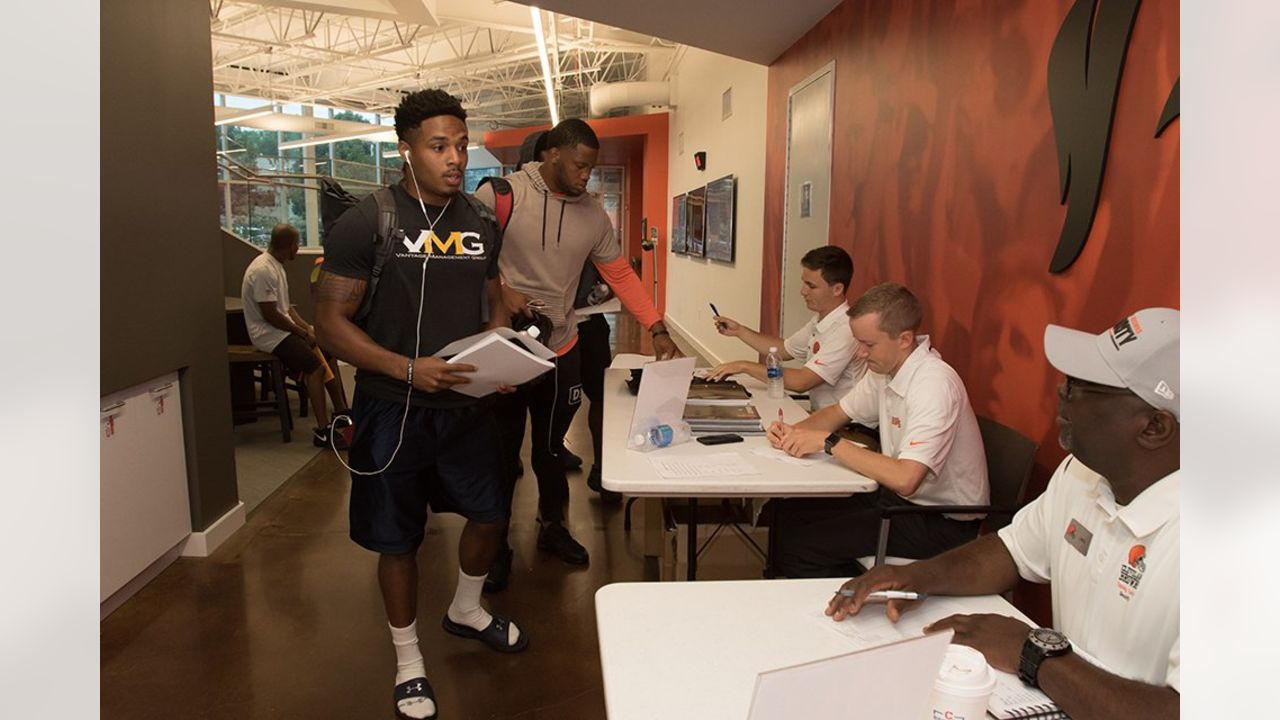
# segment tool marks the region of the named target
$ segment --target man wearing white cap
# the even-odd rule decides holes
[[[1027,684],[1039,687],[1073,718],[1178,717],[1180,694],[1179,573],[1179,318],[1177,310],[1157,308],[1138,311],[1097,336],[1052,325],[1044,333],[1047,360],[1067,377],[1059,388],[1060,444],[1071,453],[1057,469],[1044,493],[1020,511],[1010,526],[932,559],[900,567],[879,567],[844,584],[854,595],[833,599],[826,612],[837,621],[860,611],[870,591],[892,589],[958,595],[991,594],[1012,589],[1019,577],[1036,583],[1052,582],[1054,628],[1035,629],[1000,615],[956,615],[934,624],[928,630],[955,629],[955,641],[979,649],[993,667],[1018,674]],[[885,611],[895,621],[907,605],[891,600]]]

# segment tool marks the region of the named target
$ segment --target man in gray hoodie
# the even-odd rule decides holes
[[[556,372],[499,399],[498,418],[502,431],[509,499],[514,493],[519,450],[525,431],[526,414],[532,422],[532,465],[539,485],[539,521],[538,547],[571,564],[584,565],[590,560],[587,550],[575,540],[564,525],[569,494],[563,461],[557,454],[582,397],[576,316],[573,307],[584,262],[591,261],[625,306],[651,333],[655,352],[661,360],[680,354],[645,289],[626,261],[607,214],[598,201],[585,192],[598,156],[600,142],[588,124],[578,118],[560,122],[547,134],[545,161],[528,163],[507,178],[512,188],[513,204],[499,260],[507,312],[529,314],[532,307],[552,321],[553,330],[545,341],[558,355]],[[490,207],[496,206],[492,184],[479,187],[475,197]],[[511,553],[509,546],[494,564],[510,567]]]

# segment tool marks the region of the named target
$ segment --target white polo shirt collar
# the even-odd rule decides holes
[[[1125,507],[1117,504],[1111,487],[1100,479],[1095,486],[1096,502],[1109,518],[1118,518],[1137,539],[1149,536],[1179,514],[1179,480],[1177,470],[1150,486]]]
[[[819,318],[815,317],[815,334],[820,335],[827,332],[839,322],[848,322],[847,311],[849,307],[847,300],[828,313],[825,317]]]
[[[900,397],[905,397],[913,376],[930,354],[938,355],[931,347],[929,334],[916,336],[917,346],[908,357],[890,381],[887,387]]]

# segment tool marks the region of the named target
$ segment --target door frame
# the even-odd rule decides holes
[[[792,109],[794,96],[827,74],[831,74],[831,90],[828,111],[829,121],[827,164],[827,219],[827,244],[830,244],[830,219],[831,175],[833,164],[834,138],[834,113],[836,89],[835,78],[836,60],[832,59],[791,88],[788,93],[786,116],[786,136],[785,149],[786,155],[784,183],[784,202],[782,220],[782,242],[780,246],[779,267],[781,271],[778,308],[778,335],[785,337],[785,308],[788,285],[785,273],[786,268],[785,263],[789,241],[788,231],[790,207]]]

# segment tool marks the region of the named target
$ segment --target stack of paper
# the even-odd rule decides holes
[[[469,364],[477,368],[476,372],[464,374],[471,382],[453,387],[456,392],[474,397],[482,397],[493,393],[501,385],[518,385],[529,381],[554,368],[555,353],[539,343],[508,328],[499,328],[455,341],[439,351],[435,356],[448,359],[450,363]]]

